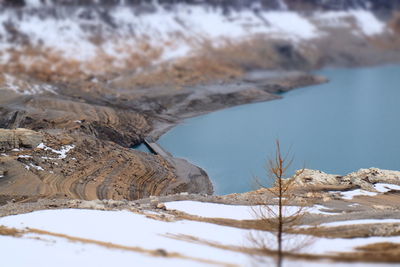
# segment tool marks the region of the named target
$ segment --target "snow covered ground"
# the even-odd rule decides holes
[[[191,236],[225,245],[240,246],[251,246],[248,238],[250,233],[262,234],[266,238],[273,240],[273,236],[266,232],[256,232],[248,230],[202,222],[183,220],[162,221],[129,211],[107,211],[76,209],[67,209],[63,210],[46,210],[0,218],[0,225],[16,228],[22,230],[31,228],[30,233],[26,233],[22,237],[0,236],[0,246],[2,250],[2,265],[7,266],[99,266],[120,265],[128,263],[138,266],[198,266],[217,265],[246,266],[257,265],[253,258],[245,254],[201,244],[175,239],[167,235],[186,235]],[[379,242],[400,242],[400,237],[372,237],[368,238],[339,239],[316,238],[313,242],[304,252],[313,253],[328,253],[341,251],[346,252],[350,251],[356,246]],[[180,201],[166,204],[169,208],[173,207],[179,210],[185,210],[190,204],[198,212],[203,209],[202,215],[229,218],[249,218],[243,206],[229,209],[226,205]],[[327,262],[313,264],[316,266],[369,266],[365,264],[335,264]],[[307,262],[299,262],[287,261],[287,266],[312,266]],[[172,254],[168,257],[161,256],[166,252],[180,254]],[[148,251],[157,251],[162,254],[156,256]],[[41,232],[37,230],[43,230],[49,232]],[[384,266],[380,264],[370,266]]]
[[[385,29],[385,25],[375,16],[370,12],[365,11],[361,10],[353,10],[349,11],[342,11],[318,13],[314,14],[314,18],[317,24],[321,26],[337,28],[351,28],[352,24],[355,26],[354,33],[357,34],[363,34],[367,36],[371,36],[376,35],[382,33]]]
[[[230,205],[218,204],[214,203],[210,203],[191,201],[177,201],[175,202],[171,202],[165,203],[167,209],[178,210],[189,214],[203,217],[214,218],[225,218],[239,220],[255,220],[261,211],[263,213],[261,214],[270,213],[264,209],[263,206],[252,206]],[[320,210],[328,208],[318,205],[311,207],[307,207],[287,206],[283,208],[283,214],[286,216],[290,216],[301,210],[305,212],[317,214],[332,214]],[[277,212],[279,206],[269,205],[269,211]]]
[[[49,93],[56,94],[55,90],[54,89],[51,85],[44,83],[32,82],[28,82],[18,79],[12,75],[4,73],[3,72],[3,77],[4,79],[3,84],[0,84],[0,90],[5,89],[13,91],[18,94],[27,95],[33,95],[42,93],[46,92]],[[5,56],[8,53],[4,53]],[[0,56],[1,58],[1,54],[0,52]]]
[[[126,211],[67,210],[51,210],[47,211],[40,211],[22,215],[8,217],[0,219],[0,224],[21,229],[26,227],[42,229],[47,231],[65,234],[77,237],[103,241],[128,246],[137,246],[148,249],[164,249],[169,252],[178,252],[189,256],[206,258],[218,261],[246,264],[249,259],[244,255],[200,245],[193,244],[164,237],[163,234],[184,234],[198,236],[208,239],[220,241],[226,244],[242,244],[246,238],[246,231],[239,229],[189,221],[167,222],[157,221],[138,214]],[[195,261],[157,258],[137,253],[105,248],[104,247],[79,243],[72,243],[67,240],[48,236],[42,236],[46,241],[30,239],[26,237],[22,238],[0,237],[0,247],[4,248],[1,255],[9,255],[2,259],[3,264],[17,266],[35,265],[40,262],[42,266],[52,266],[56,265],[65,266],[84,266],[81,261],[93,264],[93,260],[100,266],[107,266],[111,263],[119,265],[125,262],[131,262],[138,266],[153,266],[158,263],[162,266],[195,266],[200,265]],[[35,233],[32,237],[38,237]],[[47,261],[42,260],[47,257]]]
[[[344,199],[350,200],[357,196],[374,196],[379,194],[380,193],[385,193],[394,190],[400,191],[400,187],[399,185],[380,183],[378,183],[374,185],[374,187],[377,192],[374,192],[361,189],[357,189],[341,192],[343,191],[331,191],[331,193],[339,193],[342,197]]]
[[[400,219],[364,219],[362,220],[352,220],[333,222],[320,224],[319,226],[324,227],[333,227],[340,226],[349,225],[370,224],[389,223],[400,223]]]
[[[42,149],[48,151],[50,151],[55,154],[58,154],[58,159],[64,159],[67,157],[67,153],[71,151],[74,147],[75,149],[75,145],[66,145],[61,147],[60,150],[52,149],[54,148],[49,147],[42,143],[40,143],[37,147],[38,149]],[[53,158],[49,158],[47,159],[51,159]],[[43,156],[42,158],[44,158]]]

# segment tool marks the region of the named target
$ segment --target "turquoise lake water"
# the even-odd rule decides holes
[[[350,69],[327,69],[317,73],[330,78],[330,83],[294,90],[284,94],[284,99],[240,106],[189,119],[171,130],[160,138],[159,143],[176,157],[184,158],[206,170],[213,182],[216,194],[223,194],[243,192],[255,189],[254,177],[266,178],[265,166],[268,159],[274,156],[275,140],[279,138],[284,152],[290,149],[295,158],[288,174],[293,174],[294,170],[304,167],[335,174],[346,174],[362,168],[376,167],[386,169],[400,170],[400,66],[379,66],[381,67]]]

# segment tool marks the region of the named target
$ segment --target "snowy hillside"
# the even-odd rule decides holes
[[[170,10],[158,4],[152,11],[144,12],[130,6],[72,8],[68,7],[44,7],[36,8],[32,0],[28,6],[22,9],[1,9],[0,14],[0,43],[1,51],[0,62],[8,70],[42,70],[46,65],[49,72],[68,67],[69,71],[78,69],[85,74],[102,74],[105,69],[117,71],[128,69],[138,69],[178,58],[190,56],[203,48],[205,44],[217,47],[227,43],[231,44],[262,37],[271,40],[286,40],[300,47],[317,39],[325,38],[332,34],[332,29],[346,30],[361,40],[387,32],[386,22],[379,20],[372,12],[363,10],[316,12],[307,15],[290,11],[258,11],[246,10],[224,13],[223,9],[208,6],[176,5]]]
[[[231,0],[227,1],[215,0],[159,0],[155,1],[143,0],[71,0],[1,0],[0,5],[2,3],[6,6],[29,6],[52,5],[90,5],[94,3],[104,5],[149,5],[154,4],[171,5],[179,3],[196,4],[205,4],[222,7],[228,9],[255,7],[267,9],[273,9],[288,10],[286,9],[296,10],[308,8],[331,10],[341,10],[359,8],[377,10],[387,10],[398,9],[400,6],[400,0],[333,0],[329,1],[323,0]]]

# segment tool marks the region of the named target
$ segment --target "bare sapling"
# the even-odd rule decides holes
[[[274,186],[271,188],[265,186],[258,180],[259,184],[270,194],[266,194],[265,202],[253,209],[257,219],[262,223],[265,229],[270,229],[270,232],[257,232],[250,234],[250,242],[257,248],[265,252],[265,254],[275,256],[276,267],[281,267],[282,265],[285,253],[290,252],[297,252],[308,245],[311,239],[303,235],[295,235],[296,231],[301,224],[302,219],[306,213],[306,207],[295,199],[296,195],[294,191],[295,187],[294,181],[296,177],[302,174],[303,170],[297,171],[294,177],[290,179],[286,179],[287,170],[291,165],[293,161],[293,157],[289,158],[289,153],[282,155],[280,142],[276,140],[276,150],[274,158],[269,160],[267,165],[268,177]]]

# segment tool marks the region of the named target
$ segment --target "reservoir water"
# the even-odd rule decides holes
[[[213,182],[216,194],[223,194],[243,192],[255,189],[254,177],[266,178],[265,168],[267,159],[274,156],[275,140],[279,138],[284,152],[290,149],[295,158],[288,175],[304,167],[335,174],[346,174],[362,168],[376,167],[386,169],[400,170],[400,66],[379,66],[381,67],[350,69],[329,69],[317,72],[331,79],[329,83],[295,90],[285,93],[281,100],[245,105],[227,109],[187,120],[161,137],[159,143],[176,157],[185,158],[206,170]]]

